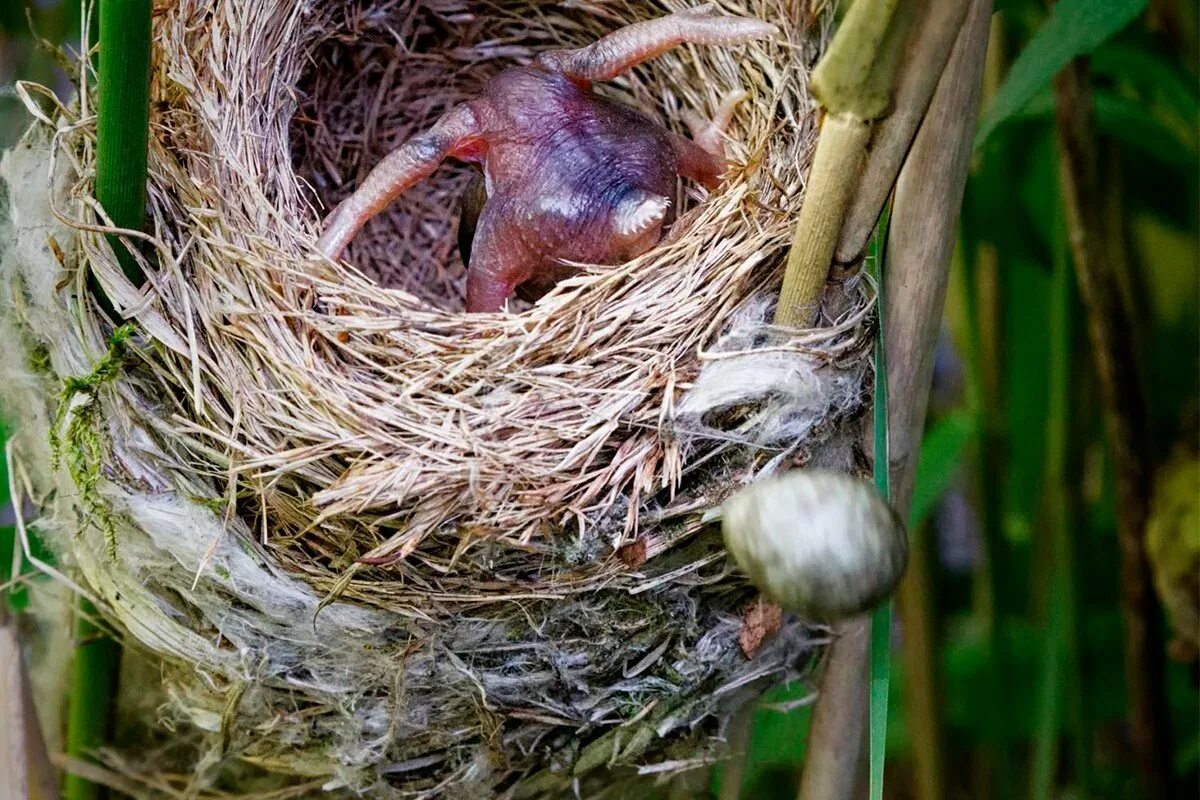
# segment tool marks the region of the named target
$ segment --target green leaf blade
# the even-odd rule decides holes
[[[1125,27],[1145,9],[1148,0],[1109,0],[1105,3],[1094,0],[1062,0],[1053,6],[1051,13],[1013,64],[1004,83],[996,94],[990,107],[980,123],[974,144],[977,150],[1001,123],[1014,116],[1066,65],[1076,57],[1090,53]]]
[[[909,522],[910,528],[916,528],[924,523],[939,501],[952,486],[958,475],[967,447],[978,433],[978,421],[976,415],[966,410],[956,410],[945,415],[934,424],[924,436],[919,457],[910,510]]]

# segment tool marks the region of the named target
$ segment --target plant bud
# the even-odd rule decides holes
[[[809,620],[830,622],[867,611],[891,594],[902,576],[907,560],[907,538],[899,517],[870,484],[839,472],[799,470],[749,485],[730,498],[722,507],[723,533],[728,550],[757,587],[787,610]]]

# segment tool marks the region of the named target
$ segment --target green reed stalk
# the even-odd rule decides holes
[[[152,0],[102,0],[99,7],[99,62],[97,134],[96,197],[116,227],[140,231],[145,224]],[[121,654],[120,645],[92,622],[98,611],[82,597],[78,603],[75,627],[76,646],[67,727],[67,753],[73,758],[88,759],[109,737]],[[74,774],[64,778],[63,793],[65,800],[95,800],[102,796],[102,787]],[[109,238],[125,276],[136,285],[144,282],[144,274],[128,245],[114,235]],[[93,277],[91,286],[103,308],[114,317],[111,303]]]
[[[101,0],[99,19],[99,91],[97,129],[96,197],[116,227],[135,230],[143,229],[146,201],[147,149],[149,125],[149,92],[152,0]],[[125,275],[137,286],[144,281],[143,272],[128,246],[113,235],[110,240]]]
[[[892,603],[890,599],[874,611],[871,622],[869,713],[869,800],[881,800],[883,792],[891,660],[890,637],[892,618]],[[885,208],[872,245],[873,262],[879,289],[877,303],[879,334],[876,338],[874,360],[876,378],[873,402],[874,479],[876,487],[884,499],[890,502],[890,462],[888,448],[888,388],[884,332],[883,283],[885,276],[883,261],[887,236],[888,212]]]

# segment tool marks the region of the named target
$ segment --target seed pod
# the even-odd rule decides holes
[[[907,539],[899,517],[870,484],[842,473],[799,470],[746,486],[724,504],[722,511],[724,542],[736,561],[760,590],[789,611],[809,620],[828,622],[865,612],[891,594],[902,576],[907,560]]]
[[[1168,653],[1176,660],[1186,663],[1200,659],[1200,583],[1196,580],[1200,572],[1200,460],[1181,450],[1158,472],[1146,530],[1146,550],[1156,589],[1162,602],[1175,637],[1168,646]]]

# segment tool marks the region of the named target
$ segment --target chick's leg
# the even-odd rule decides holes
[[[371,171],[358,189],[339,204],[327,218],[317,245],[319,250],[329,258],[336,259],[366,222],[379,213],[399,195],[434,172],[446,157],[467,157],[480,147],[481,134],[477,119],[469,104],[463,104],[452,109],[429,130],[412,138],[387,156]]]
[[[775,25],[757,19],[715,15],[711,6],[702,7],[632,24],[610,34],[584,48],[544,52],[537,57],[536,63],[546,69],[562,73],[573,79],[585,82],[608,80],[620,75],[635,66],[685,43],[719,46],[733,45],[775,36],[779,30]]]
[[[725,95],[715,115],[711,120],[706,120],[696,113],[688,111],[684,116],[692,136],[692,140],[673,134],[671,140],[677,161],[680,174],[703,185],[710,190],[717,186],[726,168],[726,159],[723,136],[729,125],[738,104],[748,96],[745,91],[738,90]]]
[[[540,259],[523,246],[508,211],[509,205],[502,196],[489,198],[480,215],[471,249],[466,288],[466,312],[471,313],[500,311],[517,286],[532,278]]]

